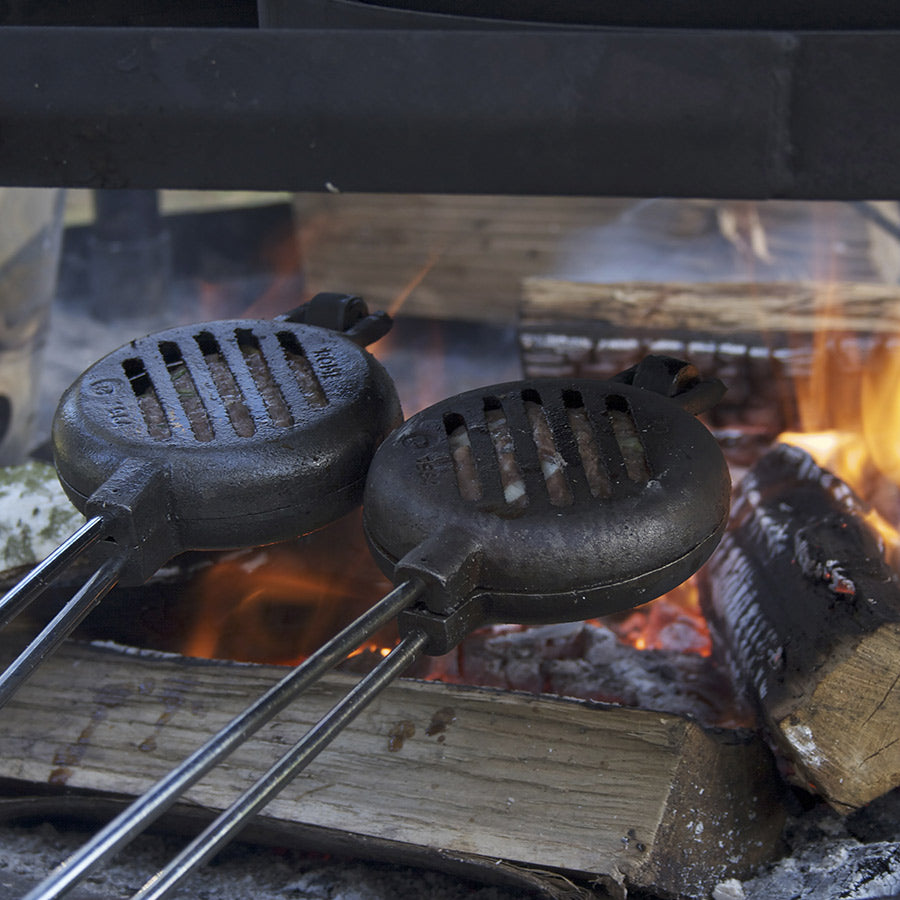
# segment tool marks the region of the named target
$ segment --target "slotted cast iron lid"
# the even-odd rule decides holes
[[[638,605],[678,585],[704,562],[720,538],[728,513],[731,481],[723,455],[709,430],[674,399],[631,385],[602,381],[546,379],[505,384],[464,393],[415,415],[385,441],[373,460],[364,501],[364,522],[370,546],[381,568],[395,579],[417,575],[429,585],[428,608],[445,613],[465,595],[482,597],[486,621],[527,623],[583,619]]]
[[[63,488],[81,511],[92,494],[128,459],[143,460],[167,472],[169,488],[160,509],[179,534],[182,548],[232,547],[266,543],[304,533],[337,518],[359,503],[371,457],[379,443],[403,419],[393,382],[375,358],[344,336],[323,328],[284,321],[242,320],[219,321],[158,332],[125,345],[88,369],[62,397],[53,426],[55,461]]]

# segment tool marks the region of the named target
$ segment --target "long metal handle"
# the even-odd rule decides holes
[[[196,868],[208,860],[243,828],[251,817],[262,809],[360,713],[397,677],[419,656],[428,639],[423,632],[417,631],[406,636],[383,661],[324,716],[277,762],[249,789],[242,795],[161,871],[151,878],[132,900],[161,900]]]
[[[7,702],[47,656],[51,654],[71,631],[80,623],[97,604],[117,583],[125,561],[123,557],[113,557],[104,562],[82,587],[26,648],[0,675],[0,709]]]
[[[98,865],[132,840],[176,802],[182,794],[294,700],[311,684],[336,665],[379,629],[392,620],[419,597],[423,589],[422,582],[412,580],[401,584],[302,663],[291,671],[280,681],[100,831],[86,844],[66,860],[28,894],[24,900],[51,900],[62,896],[78,884]]]
[[[0,599],[0,629],[6,626],[49,586],[73,560],[99,539],[105,531],[105,523],[102,517],[97,516],[90,519],[77,530],[22,579]]]

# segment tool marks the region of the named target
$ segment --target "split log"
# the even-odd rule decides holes
[[[307,285],[310,290],[333,290],[335,285],[361,294],[373,305],[387,307],[399,302],[409,315],[513,321],[518,316],[522,278],[559,276],[586,281],[646,279],[659,272],[662,280],[718,277],[723,282],[742,274],[749,280],[795,280],[814,277],[821,269],[821,247],[840,243],[839,262],[842,277],[851,282],[887,281],[892,267],[879,264],[866,221],[848,204],[806,204],[769,201],[765,204],[679,199],[640,201],[618,198],[470,196],[327,193],[297,194],[295,202]],[[762,236],[765,250],[753,236]]]
[[[881,544],[863,520],[859,502],[845,484],[820,468],[801,449],[780,445],[761,458],[745,477],[735,497],[729,529],[708,566],[710,589],[706,611],[717,648],[726,655],[738,682],[749,686],[776,745],[792,767],[796,783],[821,793],[834,808],[845,812],[863,805],[900,784],[900,612],[900,587],[896,573],[884,562]]]
[[[705,418],[733,464],[748,465],[782,432],[799,428],[794,383],[812,372],[815,332],[834,330],[855,335],[862,357],[877,340],[886,341],[900,329],[900,290],[895,286],[865,283],[824,284],[809,282],[773,283],[715,283],[639,282],[596,284],[541,278],[525,279],[519,340],[525,376],[608,377],[634,364],[650,352],[686,358],[706,375],[720,378],[729,389],[725,397]]]
[[[745,873],[776,854],[784,816],[769,751],[747,732],[704,729],[688,719],[664,713],[434,683],[404,681],[394,685],[268,807],[262,819],[290,836],[291,829],[359,835],[363,853],[366,839],[410,846],[421,863],[423,847],[433,854],[467,854],[606,882],[618,897],[633,886],[671,897],[705,896],[717,881]],[[44,664],[4,710],[0,744],[0,779],[129,795],[141,793],[285,672],[277,667],[203,661],[70,643]],[[190,801],[208,809],[221,809],[263,772],[353,680],[336,674],[320,684],[190,792]]]
[[[298,194],[294,203],[304,251],[304,274],[309,291],[341,289],[360,293],[371,306],[423,317],[514,322],[518,316],[522,277],[556,272],[571,235],[612,221],[634,201],[607,198],[338,194]]]
[[[530,322],[550,315],[555,321],[594,320],[611,325],[724,336],[746,334],[767,335],[836,330],[853,332],[896,334],[900,329],[900,289],[896,285],[861,282],[826,283],[797,281],[768,283],[710,282],[654,282],[592,283],[533,277],[524,281],[523,318]]]

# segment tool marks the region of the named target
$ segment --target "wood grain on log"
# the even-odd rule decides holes
[[[846,811],[863,805],[900,784],[900,612],[900,586],[893,570],[884,562],[880,544],[861,517],[857,499],[843,483],[818,467],[804,451],[781,444],[763,457],[745,477],[734,500],[730,528],[709,564],[710,590],[707,612],[716,645],[728,658],[740,682],[750,687],[779,749],[794,767],[796,781],[819,792],[837,809]]]
[[[759,742],[744,732],[705,730],[687,719],[663,713],[440,684],[404,681],[394,685],[265,811],[264,819],[290,829],[291,822],[428,848],[558,870],[673,896],[705,896],[717,881],[743,873],[775,854],[784,817],[769,755]],[[0,778],[127,794],[141,793],[285,672],[280,668],[193,660],[69,644],[46,663],[5,709],[0,739]],[[350,679],[336,674],[317,686],[190,792],[190,799],[205,808],[221,809],[263,772],[348,686]]]
[[[535,197],[327,194],[299,194],[294,202],[304,247],[304,273],[309,291],[341,289],[360,293],[372,307],[391,309],[401,306],[407,315],[455,319],[513,321],[518,317],[522,277],[556,271],[566,242],[573,233],[611,221],[632,202],[618,199]]]
[[[611,325],[726,335],[740,334],[807,333],[825,330],[896,334],[900,329],[900,286],[875,283],[788,282],[780,283],[694,282],[634,282],[601,284],[532,277],[524,280],[522,317],[529,322],[545,319],[558,322],[574,319],[602,321]]]

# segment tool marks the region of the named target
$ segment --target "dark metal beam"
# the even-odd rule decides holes
[[[0,28],[0,184],[17,185],[378,191],[850,199],[897,198],[900,185],[900,32],[859,33],[576,29],[507,31],[20,28]]]

